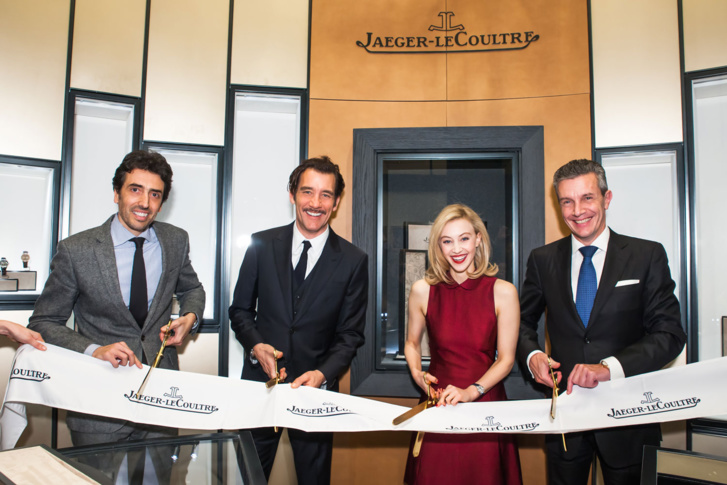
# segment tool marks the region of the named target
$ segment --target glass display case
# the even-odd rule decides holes
[[[352,241],[369,255],[369,287],[364,345],[359,349],[351,367],[351,394],[366,396],[417,397],[420,391],[410,378],[403,353],[408,324],[407,299],[412,283],[422,278],[428,265],[427,250],[430,225],[445,206],[455,203],[466,204],[478,213],[485,222],[493,247],[491,261],[499,266],[498,277],[510,281],[518,288],[523,278],[526,259],[531,250],[544,242],[543,128],[536,126],[514,127],[463,127],[354,129],[353,172],[353,214]],[[514,367],[505,384],[510,399],[522,399],[540,396],[523,377],[518,367]],[[423,341],[423,360],[427,359],[427,342]]]
[[[101,472],[114,484],[140,483],[199,484],[265,484],[266,481],[249,431],[183,436],[69,448],[57,450],[71,462],[92,467]]]

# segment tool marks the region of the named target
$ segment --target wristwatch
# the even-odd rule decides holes
[[[477,383],[473,383],[472,386],[474,386],[478,392],[480,397],[486,393],[485,388],[481,385]]]

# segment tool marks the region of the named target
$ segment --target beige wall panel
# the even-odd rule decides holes
[[[154,0],[151,7],[144,132],[144,140],[198,144],[223,145],[224,141],[229,0]]]
[[[146,0],[76,0],[73,39],[73,54],[71,74],[71,87],[76,88],[139,97],[141,93],[146,4]]]
[[[683,16],[684,50],[685,68],[686,72],[727,66],[727,26],[727,3],[723,0],[683,0],[682,4]]]
[[[339,209],[331,222],[333,230],[350,242],[352,234],[351,216],[352,212],[352,192],[353,188],[352,171],[353,128],[415,127],[446,126],[446,103],[391,103],[327,101],[311,99],[310,104],[309,124],[310,128],[309,141],[309,156],[328,155],[339,165],[346,184]]]
[[[697,433],[692,434],[692,451],[719,456],[727,458],[727,437]]]
[[[271,0],[263,2],[250,0],[235,0],[234,8],[231,73],[231,83],[237,84],[303,88],[307,87],[308,64],[308,0]]]
[[[543,125],[544,129],[545,243],[549,243],[569,233],[562,220],[552,186],[552,177],[557,168],[574,158],[591,158],[590,129],[590,99],[587,93],[582,95],[496,101],[460,102],[450,102],[447,117],[449,126]]]
[[[677,142],[682,142],[682,124],[678,16],[676,1],[648,0],[636,2],[628,0],[591,1],[593,44],[594,111],[597,147],[625,146]]]
[[[467,35],[462,34],[462,38],[468,38],[473,35],[497,34],[500,42],[504,39],[508,44],[471,47],[467,48],[496,48],[521,47],[526,44],[512,43],[510,34],[502,37],[502,33],[521,33],[520,39],[525,40],[525,32],[530,31],[541,37],[522,50],[470,53],[453,53],[447,55],[447,100],[458,100],[515,98],[590,93],[589,75],[587,3],[582,0],[561,0],[555,3],[547,0],[520,0],[505,2],[473,2],[469,0],[449,0],[446,8],[456,14],[452,23],[464,25]]]
[[[428,26],[439,20],[437,13],[446,9],[444,0],[429,0],[392,2],[384,0],[374,0],[363,2],[352,0],[322,0],[313,2],[313,14],[311,38],[311,66],[310,93],[311,99],[402,100],[440,100],[446,98],[446,56],[441,54],[398,55],[370,54],[356,45],[357,41],[365,42],[369,31],[382,36],[411,35],[426,35]]]
[[[179,359],[180,371],[189,372],[218,376],[219,333],[198,333],[187,339],[184,344],[179,350]]]
[[[57,160],[61,157],[64,100],[70,4],[69,0],[0,0],[0,86],[0,154]]]

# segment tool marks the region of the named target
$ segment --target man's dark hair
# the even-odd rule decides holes
[[[312,169],[320,173],[327,174],[333,174],[335,177],[335,200],[340,197],[345,187],[345,183],[339,169],[338,165],[333,163],[328,156],[322,156],[308,159],[304,161],[291,173],[288,184],[288,191],[295,196],[302,173],[308,169]]]
[[[579,176],[586,175],[592,173],[596,175],[600,191],[604,196],[608,189],[605,171],[601,165],[593,161],[584,159],[573,160],[562,166],[556,171],[553,177],[553,186],[558,194],[558,185],[561,181],[575,178]]]
[[[136,169],[144,170],[159,175],[164,183],[164,191],[162,199],[162,203],[166,201],[171,191],[173,171],[163,155],[158,153],[141,150],[137,150],[131,152],[125,156],[122,162],[116,170],[112,183],[114,191],[120,193],[124,183],[127,174]]]

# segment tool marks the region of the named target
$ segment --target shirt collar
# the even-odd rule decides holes
[[[597,247],[599,252],[602,251],[606,252],[610,236],[610,230],[608,225],[601,234],[593,241],[591,245]],[[579,251],[580,248],[586,246],[579,241],[571,234],[572,248],[572,253],[574,254]]]
[[[129,242],[130,239],[137,237],[128,230],[121,222],[120,222],[118,212],[112,220],[110,230],[112,241],[115,248],[125,243]],[[153,226],[150,226],[141,233],[138,237],[142,237],[149,242],[156,242],[157,238]]]
[[[311,249],[318,251],[322,249],[326,242],[330,233],[330,227],[331,226],[327,225],[325,231],[319,235],[312,239],[306,239],[299,230],[296,223],[294,221],[293,226],[293,238],[292,247],[294,251],[302,244],[304,240],[308,240],[311,244]]]

